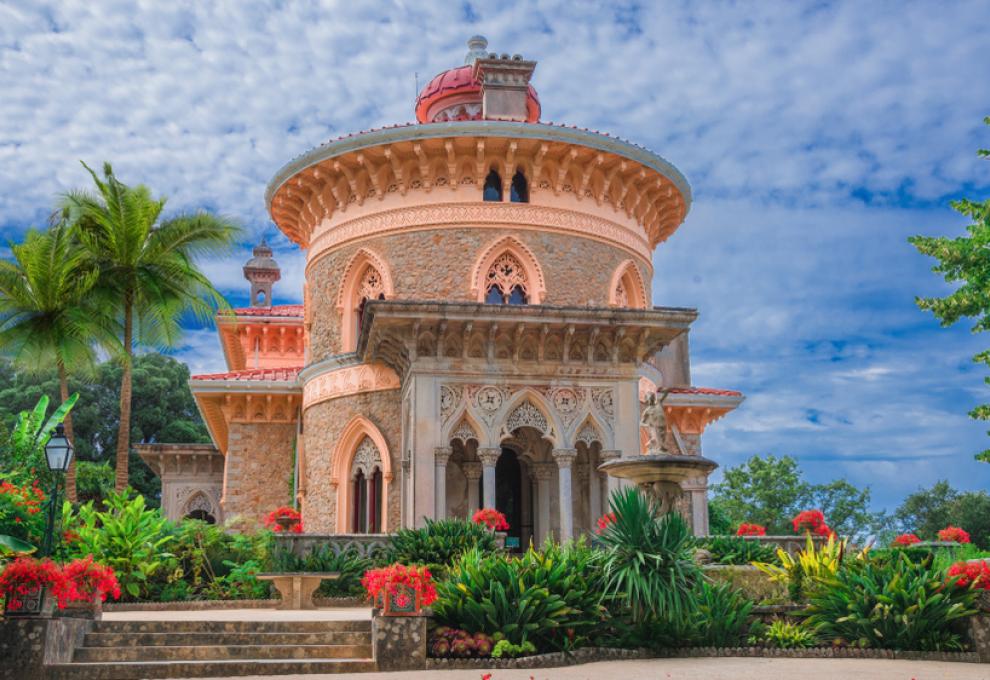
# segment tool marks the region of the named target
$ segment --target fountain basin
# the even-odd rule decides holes
[[[666,454],[652,454],[616,458],[599,465],[598,470],[618,478],[628,479],[639,485],[650,485],[656,482],[674,482],[678,484],[690,478],[709,474],[719,466],[716,462],[701,456],[690,456]]]

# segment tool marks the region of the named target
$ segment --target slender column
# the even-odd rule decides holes
[[[495,508],[496,504],[496,489],[495,466],[501,454],[501,448],[479,448],[477,452],[478,457],[481,461],[483,468],[483,504],[485,508]]]
[[[577,454],[576,449],[554,449],[553,455],[558,467],[560,526],[560,542],[571,540],[573,536],[573,504],[571,470],[573,462]]]
[[[537,481],[537,516],[536,529],[537,543],[542,544],[549,534],[550,530],[550,483],[553,473],[553,463],[539,463],[532,466],[533,475]]]
[[[462,469],[467,480],[468,490],[468,519],[480,508],[479,501],[479,487],[478,483],[482,475],[482,464],[475,462],[462,463]]]
[[[587,468],[589,492],[589,520],[591,524],[591,528],[594,528],[596,520],[603,515],[601,492],[601,475],[597,470],[594,458],[589,450],[589,459]]]
[[[372,527],[372,505],[374,501],[374,478],[373,474],[369,474],[365,479],[365,499],[364,510],[365,516],[364,529],[364,533],[371,533]]]
[[[607,493],[608,497],[605,501],[606,508],[608,505],[608,501],[611,497],[613,493],[621,487],[620,480],[613,476],[607,474],[606,479]],[[601,450],[600,457],[602,463],[621,457],[621,450]]]
[[[435,519],[445,519],[447,514],[446,507],[446,470],[447,464],[452,454],[452,447],[437,447],[434,449],[435,465]]]

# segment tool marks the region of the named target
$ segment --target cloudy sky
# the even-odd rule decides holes
[[[984,427],[964,415],[990,393],[969,357],[990,343],[990,337],[972,336],[966,323],[946,330],[914,306],[914,295],[940,295],[949,290],[905,240],[911,234],[958,234],[967,223],[946,206],[953,197],[990,198],[990,163],[976,159],[976,148],[990,146],[990,51],[986,50],[987,2],[763,2],[753,3],[429,2],[161,2],[0,0],[0,240],[17,239],[29,225],[41,224],[59,192],[88,182],[79,162],[112,161],[119,177],[166,194],[172,209],[208,208],[238,218],[247,230],[242,250],[204,265],[234,303],[246,301],[240,266],[261,233],[274,240],[285,274],[275,293],[284,303],[300,300],[302,257],[274,228],[264,212],[263,187],[282,163],[329,138],[361,129],[412,120],[416,83],[462,62],[467,36],[484,33],[492,48],[539,60],[535,78],[546,120],[605,130],[649,147],[680,167],[694,187],[694,206],[680,230],[656,251],[655,303],[699,308],[701,315],[691,334],[694,384],[744,390],[744,407],[711,428],[704,441],[706,454],[729,466],[757,453],[793,454],[815,482],[840,477],[872,487],[877,507],[891,507],[910,491],[944,477],[962,489],[990,488],[990,465],[975,463],[972,454],[990,446]],[[197,372],[224,368],[213,330],[192,328],[178,354]]]

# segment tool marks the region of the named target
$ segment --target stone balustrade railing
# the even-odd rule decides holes
[[[329,545],[336,555],[354,548],[362,556],[368,557],[372,556],[388,547],[390,534],[315,534],[305,533],[301,534],[285,533],[276,534],[276,546],[289,551],[298,557],[304,557],[314,550]]]
[[[766,536],[747,536],[745,540],[751,540],[756,541],[774,548],[781,548],[793,556],[805,548],[807,544],[807,537],[803,535],[768,535]],[[819,547],[827,542],[827,537],[819,536],[811,536],[812,540],[816,547]],[[711,535],[701,538],[717,538]]]

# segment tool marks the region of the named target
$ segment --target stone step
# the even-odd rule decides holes
[[[123,634],[188,632],[195,633],[280,633],[309,632],[371,632],[371,621],[365,620],[326,621],[152,621],[136,620],[95,622],[93,632]]]
[[[282,675],[289,676],[370,672],[378,669],[372,659],[354,659],[259,660],[118,662],[53,664],[46,667],[47,680],[138,680],[164,678],[199,678]]]
[[[172,661],[247,660],[338,659],[372,658],[371,645],[278,645],[250,644],[244,645],[139,646],[131,647],[84,647],[74,650],[73,663]]]
[[[83,643],[83,647],[128,647],[161,646],[223,645],[371,645],[371,634],[370,630],[366,631],[275,632],[170,632],[148,633],[87,633]]]

